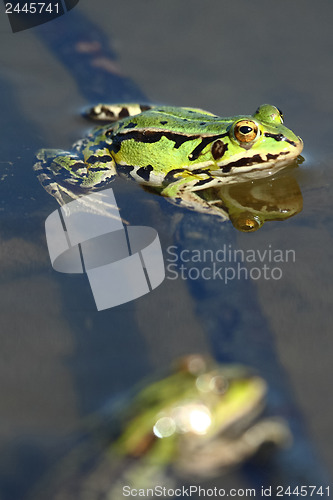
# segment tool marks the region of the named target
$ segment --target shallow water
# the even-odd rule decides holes
[[[150,101],[178,105],[202,107],[222,116],[253,112],[262,102],[273,103],[284,111],[286,124],[304,139],[304,162],[294,174],[303,194],[303,211],[284,222],[269,222],[252,234],[237,233],[228,222],[221,224],[215,219],[184,211],[126,181],[116,181],[113,186],[122,215],[130,224],[152,226],[158,231],[166,260],[170,244],[180,249],[241,249],[245,251],[294,250],[294,259],[277,265],[282,271],[281,279],[233,279],[228,285],[217,280],[166,279],[158,289],[138,300],[98,313],[84,276],[57,274],[50,267],[44,233],[44,220],[56,207],[56,202],[42,190],[32,170],[34,152],[41,147],[68,147],[87,130],[87,123],[79,117],[80,108],[91,104],[70,72],[45,45],[35,29],[12,34],[5,14],[0,15],[0,67],[2,151],[1,167],[0,318],[1,421],[0,438],[0,499],[26,498],[27,492],[60,453],[60,448],[78,428],[82,418],[132,387],[137,381],[169,365],[173,359],[189,352],[210,352],[220,361],[239,361],[256,366],[272,386],[271,403],[299,430],[291,461],[300,460],[300,467],[310,467],[318,484],[332,472],[333,460],[332,424],[333,406],[331,394],[333,338],[331,334],[333,285],[332,266],[332,203],[331,134],[333,67],[331,22],[333,10],[330,0],[323,0],[319,5],[307,0],[295,0],[290,4],[240,0],[228,5],[212,0],[207,4],[195,0],[139,3],[132,0],[110,7],[110,2],[98,0],[94,6],[83,0],[74,10],[80,11],[106,35],[118,56],[117,66],[137,84]],[[228,480],[231,486],[252,483],[247,477],[234,476]],[[59,18],[59,36],[63,42],[69,35]]]

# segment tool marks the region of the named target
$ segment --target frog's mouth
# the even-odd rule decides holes
[[[264,135],[286,145],[281,151],[274,153],[255,152],[250,146],[248,149],[248,154],[239,155],[240,157],[230,162],[223,161],[223,157],[217,164],[219,170],[214,171],[214,175],[230,175],[249,172],[254,170],[259,171],[270,168],[280,167],[292,162],[299,156],[303,149],[303,141],[299,136],[297,141],[289,139],[282,134],[275,134],[266,132]]]
[[[297,156],[293,155],[288,156],[288,152],[284,152],[284,154],[274,155],[267,154],[263,156],[258,154],[251,157],[246,157],[224,166],[220,165],[219,170],[213,170],[214,177],[223,178],[223,183],[231,183],[237,181],[241,178],[245,180],[252,180],[275,174],[281,170],[288,167],[295,167],[297,164]]]

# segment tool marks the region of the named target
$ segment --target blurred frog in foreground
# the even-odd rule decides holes
[[[33,499],[46,498],[50,500],[118,500],[123,497],[125,487],[138,490],[160,486],[173,487],[172,476],[198,480],[217,476],[241,464],[262,451],[290,443],[291,437],[287,426],[283,420],[276,418],[259,418],[265,405],[267,387],[265,381],[246,367],[238,365],[220,365],[210,358],[199,355],[190,355],[180,360],[173,373],[146,386],[138,392],[127,409],[123,412],[119,421],[122,428],[117,438],[109,439],[102,429],[106,425],[97,426],[93,433],[96,441],[79,445],[45,481]],[[108,419],[109,432],[113,424]]]

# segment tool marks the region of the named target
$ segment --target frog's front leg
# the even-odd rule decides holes
[[[59,204],[62,205],[82,195],[92,191],[100,189],[106,184],[112,181],[116,174],[115,165],[114,161],[107,148],[96,149],[94,141],[85,138],[74,145],[74,149],[76,153],[53,149],[42,149],[37,154],[37,161],[34,167],[40,182],[46,191],[50,194],[55,197]]]
[[[186,207],[186,208],[204,213],[215,215],[227,220],[227,215],[222,209],[217,207],[200,197],[196,192],[208,188],[216,186],[223,183],[222,179],[215,178],[208,173],[194,173],[183,169],[171,171],[166,177],[164,182],[168,184],[161,192],[162,195],[170,198],[173,203]]]

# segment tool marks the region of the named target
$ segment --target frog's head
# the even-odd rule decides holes
[[[188,441],[192,449],[206,447],[214,441],[223,440],[232,435],[232,439],[238,438],[251,423],[264,409],[267,386],[264,380],[247,367],[240,365],[217,365],[209,371],[198,375],[195,382],[200,402],[198,408],[190,402],[183,405],[182,412],[187,415],[188,423],[187,427],[189,439],[183,439]]]
[[[303,140],[283,125],[283,116],[281,111],[274,106],[265,104],[260,106],[253,115],[236,117],[232,124],[228,127],[228,144],[223,149],[223,155],[220,159],[216,157],[216,165],[220,170],[220,175],[232,175],[246,174],[251,172],[253,175],[248,177],[259,177],[261,171],[269,169],[275,172],[281,167],[295,160],[301,152],[303,148]],[[212,153],[214,157],[214,149],[219,149],[212,144]],[[215,170],[215,175],[219,175]]]
[[[230,468],[239,465],[257,453],[263,447],[273,447],[290,444],[291,438],[290,431],[283,420],[274,418],[263,418],[259,416],[264,409],[267,390],[266,382],[251,369],[241,365],[217,365],[209,371],[198,376],[196,380],[196,386],[202,398],[200,404],[196,404],[190,401],[178,410],[182,417],[182,427],[179,433],[178,450],[176,461],[177,466],[185,475],[213,477]]]

